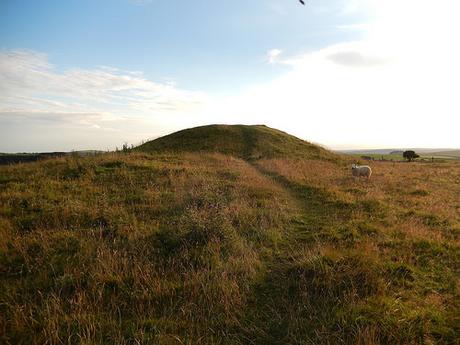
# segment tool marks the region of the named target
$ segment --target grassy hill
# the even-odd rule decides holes
[[[211,125],[188,129],[171,134],[146,143],[134,149],[139,152],[171,153],[184,152],[216,152],[226,154],[245,159],[253,159],[279,157],[296,157],[326,159],[338,158],[334,154],[318,146],[307,142],[278,130],[267,127],[263,125],[250,126],[240,125]]]
[[[172,138],[184,138],[183,132],[145,145],[130,153],[111,153],[85,157],[67,156],[31,163],[0,167],[0,343],[9,344],[422,344],[456,344],[459,332],[459,303],[460,163],[456,161],[432,164],[373,162],[374,175],[370,181],[353,178],[345,161],[324,150],[265,127],[231,127],[213,126],[211,132],[229,135],[212,137],[219,150],[201,143],[201,135],[185,131],[189,145],[181,151],[186,139],[176,144]],[[251,130],[251,140],[240,142],[246,129]]]

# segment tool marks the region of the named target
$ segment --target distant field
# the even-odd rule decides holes
[[[362,161],[366,161],[362,157],[371,157],[375,160],[399,161],[405,161],[402,155],[396,154],[351,154],[351,156],[356,157]],[[429,160],[430,162],[433,158],[436,161],[453,160],[460,159],[460,155],[458,156],[454,154],[447,155],[448,150],[447,152],[442,153],[424,154],[420,154],[420,158],[417,159],[417,161]],[[453,151],[454,153],[457,151]]]
[[[371,157],[375,160],[387,160],[400,161],[404,160],[402,156],[403,155],[391,154],[352,154],[351,156],[355,157],[359,159],[363,160],[362,157]]]
[[[94,155],[102,153],[101,151],[91,150],[84,150],[86,151],[62,152],[58,152],[36,153],[0,153],[0,165],[35,162],[40,160],[71,155],[86,156],[90,155]]]
[[[432,154],[436,157],[448,157],[453,158],[460,159],[460,150],[450,150],[452,151],[448,151],[436,152]]]
[[[43,159],[63,156],[67,153],[61,152],[57,152],[53,153],[18,153],[14,154],[0,153],[0,165],[11,164],[21,163],[34,162]]]

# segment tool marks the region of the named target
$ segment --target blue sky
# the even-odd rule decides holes
[[[0,152],[112,148],[126,141],[134,143],[189,126],[211,123],[265,123],[288,131],[303,138],[337,148],[396,146],[460,146],[460,142],[448,132],[426,139],[433,129],[427,109],[439,112],[434,103],[441,101],[448,106],[439,117],[457,124],[455,116],[458,104],[450,93],[452,78],[458,74],[454,61],[458,51],[449,40],[457,28],[449,14],[458,7],[453,1],[441,0],[438,11],[432,9],[427,2],[409,0],[403,7],[394,0],[389,0],[384,7],[375,0],[310,0],[305,7],[296,0],[244,0],[222,1],[200,0],[83,0],[49,1],[1,0],[0,5],[0,133]],[[408,139],[404,130],[398,131],[391,138],[372,132],[376,122],[398,120],[403,112],[409,125],[416,115],[420,125],[419,134]],[[445,73],[430,73],[426,76],[427,88],[437,84],[436,99],[414,107],[415,102],[434,91],[421,88],[416,76],[420,70],[438,71],[441,57],[431,51],[427,61],[419,61],[427,44],[451,57],[444,64]],[[429,33],[423,26],[428,15],[439,26]],[[394,86],[398,89],[385,98],[382,92]],[[400,77],[402,72],[402,83],[396,83],[387,76]],[[388,97],[399,106],[388,109]],[[439,93],[439,84],[446,92]]]
[[[190,1],[178,0],[88,0],[46,1],[2,0],[1,7],[2,19],[0,23],[1,45],[3,49],[24,48],[48,54],[52,62],[60,69],[73,68],[93,68],[97,66],[115,66],[123,70],[142,71],[146,77],[156,80],[171,78],[188,88],[227,92],[250,83],[266,80],[281,72],[276,68],[269,68],[261,63],[265,56],[266,51],[279,46],[292,53],[315,49],[345,39],[351,39],[358,33],[350,31],[337,30],[337,25],[353,22],[356,18],[344,16],[335,1],[322,1],[322,8],[302,8],[296,0],[273,1],[249,0],[223,1],[201,0]]]

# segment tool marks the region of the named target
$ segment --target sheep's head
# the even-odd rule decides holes
[[[352,164],[351,166],[352,170],[356,169],[357,167],[357,165],[356,164]]]

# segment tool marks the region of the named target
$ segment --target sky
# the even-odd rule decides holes
[[[430,147],[441,148],[460,148],[460,47],[458,43],[460,2],[453,0],[426,1],[422,0],[308,0],[305,7],[296,0],[238,0],[226,1],[204,0],[0,0],[0,152],[35,152],[95,149],[110,150],[125,143],[134,144],[189,127],[216,123],[235,124],[264,124],[333,149]]]

